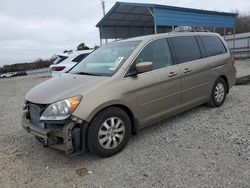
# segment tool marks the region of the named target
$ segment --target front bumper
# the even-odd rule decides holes
[[[39,127],[35,125],[31,124],[29,119],[27,119],[26,112],[24,112],[21,123],[24,129],[28,132],[39,138],[43,143],[45,147],[46,146],[64,151],[68,154],[76,152],[86,151],[86,141],[85,143],[87,124],[85,123],[80,124],[71,120],[68,121],[64,124],[58,125],[54,124],[48,125],[50,124],[46,124],[46,127],[44,128]]]

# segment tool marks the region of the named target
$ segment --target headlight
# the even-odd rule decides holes
[[[40,120],[63,120],[69,117],[75,110],[79,104],[82,98],[82,96],[77,96],[73,97],[56,102],[48,106],[40,118]]]

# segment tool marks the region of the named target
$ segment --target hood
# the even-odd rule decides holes
[[[58,77],[52,78],[34,87],[26,94],[25,98],[26,100],[34,103],[43,104],[50,104],[59,100],[67,98],[78,95],[83,95],[85,92],[94,87],[98,84],[105,82],[110,77],[91,76],[87,75],[65,74],[63,75]]]

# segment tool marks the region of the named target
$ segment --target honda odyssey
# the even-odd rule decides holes
[[[104,45],[89,55],[66,74],[46,81],[34,87],[26,94],[22,124],[25,130],[34,135],[44,145],[62,150],[69,154],[87,150],[101,157],[106,157],[116,154],[124,148],[131,134],[136,134],[141,128],[205,103],[212,107],[218,107],[223,104],[230,89],[235,83],[236,70],[229,50],[224,40],[218,34],[206,32],[174,32],[138,37],[114,42]]]

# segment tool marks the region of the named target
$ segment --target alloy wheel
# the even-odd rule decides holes
[[[220,82],[218,83],[217,84],[215,88],[215,98],[216,102],[220,103],[221,102],[223,101],[225,93],[225,89],[224,85]]]
[[[98,140],[101,146],[106,149],[112,149],[117,147],[122,141],[124,137],[125,133],[125,126],[123,121],[118,117],[111,117],[109,118],[103,122],[103,123],[100,127],[98,134]]]

